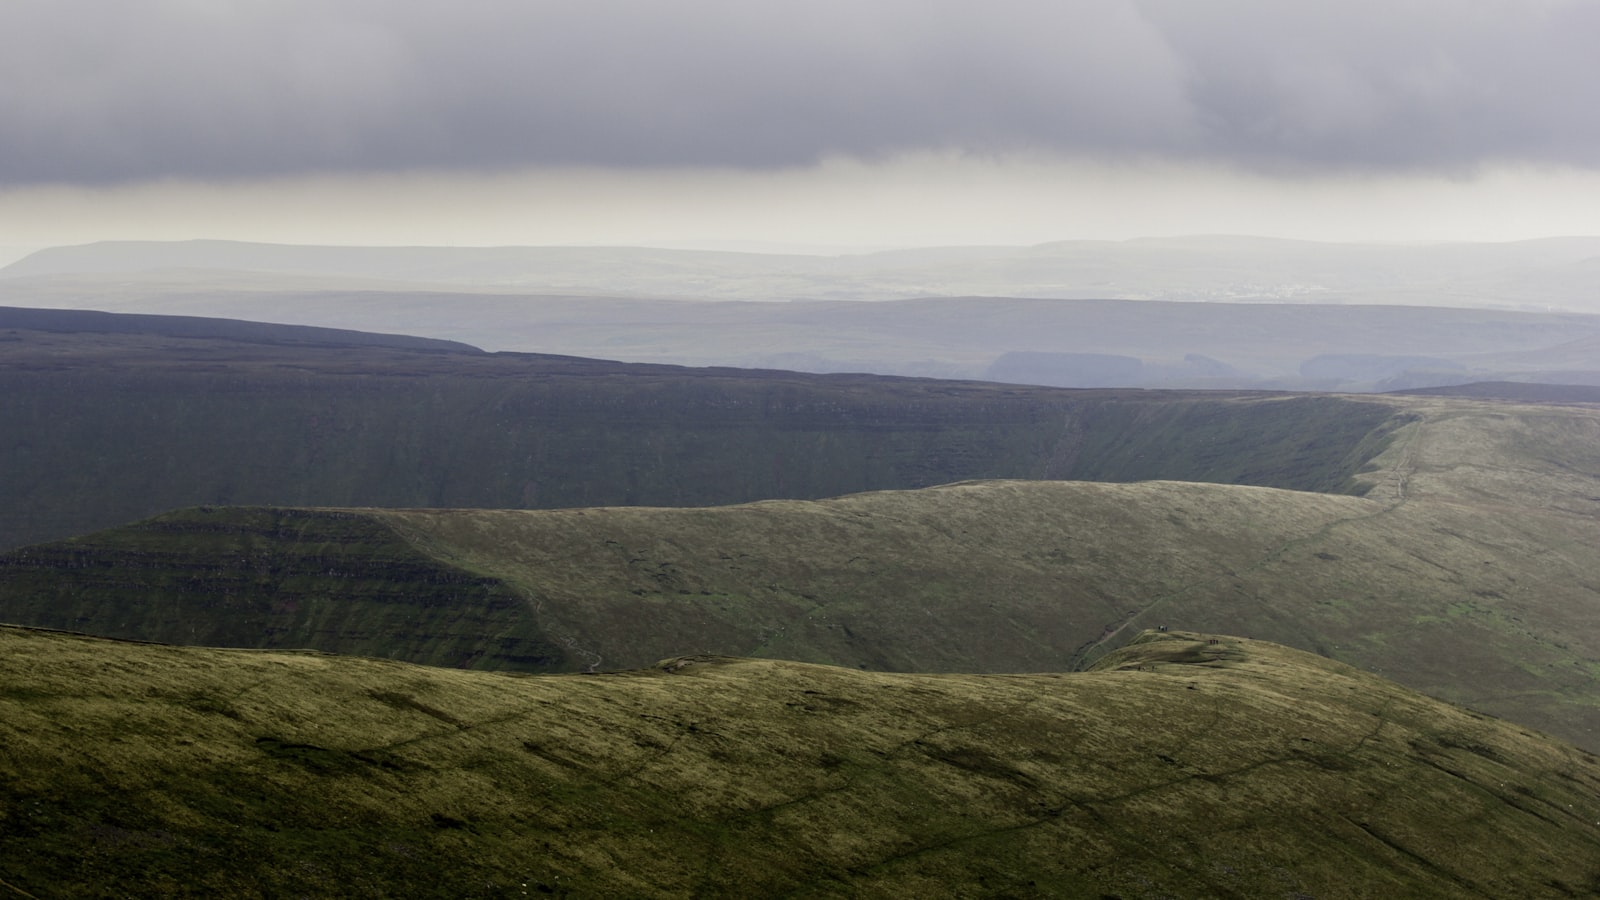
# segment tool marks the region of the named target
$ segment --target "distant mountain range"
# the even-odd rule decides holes
[[[1600,384],[1600,239],[1571,238],[1504,244],[1344,245],[1243,238],[1190,238],[1118,242],[1077,242],[1025,248],[947,248],[832,257],[612,248],[358,248],[278,246],[223,242],[109,243],[41,251],[0,271],[0,302],[21,306],[226,317],[432,337],[480,347],[630,361],[967,378],[1070,387],[1150,387],[1373,391],[1497,380]]]
[[[1600,237],[1555,238],[1505,243],[1373,244],[1314,242],[1230,236],[1209,236],[1108,241],[1069,241],[1030,246],[938,247],[831,256],[604,247],[507,247],[491,248],[291,246],[203,240],[180,242],[109,242],[41,250],[0,270],[0,277],[127,274],[181,270],[342,279],[553,293],[754,301],[907,299],[939,296],[1422,305],[1600,313]]]

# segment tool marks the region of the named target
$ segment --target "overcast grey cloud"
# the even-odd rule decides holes
[[[870,160],[923,151],[1216,162],[1269,171],[1448,171],[1507,161],[1599,168],[1600,4],[1575,0],[1357,0],[1336,4],[1238,0],[882,0],[611,2],[604,0],[315,0],[10,0],[0,16],[0,184],[93,184],[167,177],[244,178],[326,172],[493,170],[548,165],[778,168],[843,156]]]

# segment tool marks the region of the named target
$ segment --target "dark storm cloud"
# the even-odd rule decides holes
[[[1452,169],[1497,160],[1600,166],[1595,84],[1600,84],[1600,5],[1574,0],[1443,0],[1301,4],[1183,0],[881,0],[610,2],[603,0],[317,0],[9,0],[0,19],[0,181],[106,182],[157,177],[239,177],[310,172],[501,168],[540,164],[779,167],[840,155],[872,159],[921,150],[1214,160],[1268,168]]]
[[[1187,69],[1187,93],[1205,139],[1193,147],[1225,158],[1292,167],[1460,168],[1484,162],[1527,162],[1600,167],[1600,119],[1593,112],[1600,97],[1600,4],[1577,0],[1408,0],[1344,3],[1276,3],[1253,0],[1142,0],[1141,4]]]

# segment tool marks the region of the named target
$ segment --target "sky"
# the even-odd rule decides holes
[[[330,244],[632,244],[833,250],[1227,233],[1333,240],[1505,240],[1600,232],[1600,6],[1592,0],[1344,0],[1338,4],[1268,0],[833,0],[428,0],[8,0],[0,17],[0,260],[39,246],[109,239],[220,238]]]

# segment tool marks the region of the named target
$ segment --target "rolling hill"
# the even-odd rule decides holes
[[[1600,761],[1579,747],[1600,750],[1600,411],[1587,389],[1500,384],[1367,397],[1232,392],[1074,391],[951,381],[625,364],[276,326],[54,314],[0,320],[0,546],[36,542],[0,555],[0,620],[57,630],[0,626],[0,887],[21,896],[230,895],[588,896],[1559,897],[1600,894]]]
[[[316,654],[175,648],[0,627],[0,885],[16,896],[813,897],[1441,897],[1574,897],[1600,892],[1600,761],[1570,746],[1417,694],[1347,666],[1257,640],[1149,632],[1084,673],[998,676],[889,674],[779,661],[687,656],[612,675],[516,677]]]
[[[533,510],[192,508],[84,537],[23,548],[0,557],[0,616],[14,622],[159,641],[268,648],[307,647],[453,666],[561,672],[629,668],[689,652],[790,659],[877,670],[964,672],[1062,671],[1091,663],[1141,629],[1162,625],[1271,639],[1382,673],[1419,690],[1600,748],[1600,706],[1595,702],[1600,619],[1595,603],[1600,552],[1600,412],[1592,408],[1409,396],[1385,401],[1406,423],[1355,478],[1360,497],[1234,484],[981,481],[812,501],[770,501],[719,508],[600,508]]]
[[[1075,391],[918,379],[639,365],[560,357],[481,352],[442,342],[409,347],[373,337],[365,346],[341,332],[197,320],[57,314],[50,324],[0,313],[0,548],[71,536],[189,505],[251,505],[541,508],[610,505],[702,506],[772,498],[817,498],[867,490],[921,487],[969,478],[1168,479],[1238,482],[1318,490],[1339,490],[1393,429],[1391,405],[1345,398],[1209,392]]]

